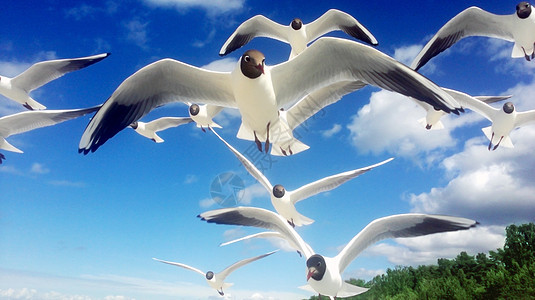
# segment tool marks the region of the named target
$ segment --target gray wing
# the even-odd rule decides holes
[[[306,258],[307,258],[314,254],[312,250],[295,230],[287,221],[279,215],[271,211],[265,209],[253,207],[235,207],[208,211],[197,216],[202,220],[210,223],[230,225],[238,225],[262,228],[276,231],[282,234],[287,240],[298,248],[297,250],[304,254]]]
[[[36,63],[19,75],[12,79],[12,85],[19,87],[28,92],[64,75],[64,74],[87,67],[102,60],[110,55],[110,53],[104,53],[102,54],[85,57],[69,59],[52,60]]]
[[[146,123],[145,127],[155,132],[161,131],[172,127],[176,127],[185,124],[193,122],[193,120],[189,117],[163,117]]]
[[[485,102],[475,98],[469,95],[455,90],[444,89],[449,93],[464,107],[472,110],[478,113],[486,118],[492,122],[495,114],[500,110],[495,108],[494,108]]]
[[[267,191],[271,194],[273,188],[271,184],[268,179],[264,176],[262,172],[256,168],[256,166],[252,163],[244,156],[238,151],[224,140],[224,139],[220,137],[213,128],[212,131],[231,151],[238,159],[243,165],[250,174],[252,176],[260,183],[262,184]]]
[[[496,15],[485,11],[477,7],[470,7],[457,15],[446,23],[433,37],[424,47],[417,56],[411,65],[413,69],[418,70],[432,58],[445,50],[463,38],[470,36],[483,36],[499,38],[513,42],[512,27],[512,21],[515,15]]]
[[[172,102],[180,102],[206,103],[229,107],[236,107],[234,99],[230,77],[230,73],[214,72],[191,66],[172,59],[164,59],[144,67],[123,81],[93,118],[86,128],[80,141],[79,152],[87,153],[95,151],[110,138],[157,107]]]
[[[284,107],[286,104],[301,98],[321,88],[340,81],[359,81],[402,94],[428,103],[434,107],[448,113],[453,112],[457,114],[462,110],[458,104],[452,97],[431,81],[398,61],[369,46],[348,40],[328,37],[324,37],[319,39],[299,55],[293,59],[270,68],[271,76],[279,107]]]
[[[38,128],[50,126],[72,119],[97,111],[100,107],[100,105],[95,107],[79,109],[57,110],[27,111],[22,112],[0,118],[0,135],[5,138],[11,135],[22,133]]]
[[[245,45],[251,40],[256,37],[267,37],[279,40],[288,43],[286,32],[287,27],[277,23],[269,19],[262,15],[257,15],[242,23],[227,40],[222,47],[219,53],[220,56],[224,56]]]
[[[337,30],[341,30],[353,37],[372,45],[377,45],[378,43],[376,39],[368,29],[367,29],[359,22],[355,18],[348,14],[339,10],[334,9],[330,9],[316,20],[310,23],[305,25],[306,32],[308,40],[307,43],[309,43],[321,36],[329,32]]]
[[[218,276],[222,281],[231,273],[237,269],[245,265],[250,263],[268,256],[273,254],[279,250],[277,250],[265,254],[250,258],[239,261],[226,268],[226,269],[217,274],[217,278]]]
[[[373,221],[369,224],[349,242],[339,254],[335,258],[339,263],[340,272],[343,272],[348,265],[365,249],[378,241],[389,238],[416,237],[437,233],[464,230],[474,227],[478,224],[475,220],[449,216],[418,214],[401,214],[381,218]]]
[[[206,274],[202,271],[196,268],[189,266],[185,264],[174,262],[166,261],[154,258],[153,259],[153,260],[168,264],[184,268],[190,270],[191,270],[200,274],[204,277],[205,275]]]
[[[304,122],[309,118],[325,107],[338,101],[344,96],[367,85],[367,84],[361,81],[350,81],[348,82],[338,82],[322,88],[307,95],[294,105],[288,109],[286,116],[288,124],[292,130]]]
[[[321,192],[327,191],[331,190],[352,179],[371,170],[376,167],[391,161],[394,158],[391,158],[376,164],[366,167],[337,174],[324,178],[308,184],[296,190],[291,192],[291,200],[294,204],[304,199],[306,199]]]

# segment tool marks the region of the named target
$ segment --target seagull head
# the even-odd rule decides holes
[[[510,114],[514,112],[515,109],[513,103],[509,102],[506,102],[503,106],[503,110],[506,114]]]
[[[290,24],[293,29],[296,30],[297,30],[301,29],[303,24],[301,19],[297,18],[296,18],[292,20],[291,24]]]
[[[200,108],[198,104],[192,104],[191,106],[190,104],[189,111],[190,115],[195,116],[199,114],[200,110]]]
[[[212,280],[214,277],[214,273],[212,271],[208,271],[205,276],[207,280]]]
[[[325,260],[321,255],[315,254],[314,254],[307,259],[306,263],[308,272],[307,275],[307,281],[311,278],[312,278],[317,281],[321,280],[325,274],[326,270],[326,264]]]
[[[516,9],[517,16],[522,19],[525,19],[529,17],[531,13],[531,7],[530,3],[524,1],[517,4]]]
[[[273,195],[277,198],[282,198],[285,194],[285,190],[283,186],[279,184],[278,184],[273,187]]]
[[[260,76],[260,75],[264,74],[264,70],[265,58],[264,54],[257,50],[248,50],[242,55],[240,63],[240,67],[243,74],[244,75],[249,78],[254,79]]]

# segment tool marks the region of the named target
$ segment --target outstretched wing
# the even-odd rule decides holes
[[[155,132],[161,131],[170,128],[193,122],[193,120],[189,117],[163,117],[146,123],[145,128]]]
[[[102,54],[85,57],[69,59],[63,59],[44,61],[37,63],[33,65],[22,73],[11,80],[12,85],[16,86],[28,92],[64,75],[64,74],[84,68],[96,63],[102,60],[110,55],[110,53],[104,53]]]
[[[252,163],[243,155],[228,143],[221,137],[217,133],[213,128],[212,131],[231,151],[238,159],[243,165],[246,169],[258,182],[262,184],[267,191],[271,194],[273,188],[271,184],[268,179],[264,176],[262,172],[256,168],[256,166]]]
[[[56,110],[28,111],[22,112],[0,118],[0,136],[7,138],[8,136],[25,132],[38,128],[50,126],[75,118],[85,115],[98,110],[100,105],[95,107],[80,109]]]
[[[416,70],[420,69],[424,65],[432,58],[445,50],[463,38],[470,36],[483,36],[499,38],[513,42],[513,36],[511,31],[513,15],[496,15],[485,11],[477,7],[470,7],[457,15],[446,23],[423,48],[412,63],[411,67]]]
[[[341,30],[353,37],[372,45],[377,45],[378,43],[376,39],[368,29],[367,29],[359,22],[355,18],[348,14],[339,10],[334,9],[330,9],[316,20],[310,23],[305,25],[306,32],[308,40],[307,43],[309,43],[321,36],[329,32],[337,30]]]
[[[420,214],[401,214],[381,218],[373,221],[369,224],[349,242],[339,254],[335,258],[339,263],[340,272],[343,272],[348,265],[365,249],[369,246],[378,241],[389,238],[414,237],[427,235],[436,233],[465,230],[476,226],[477,222],[473,220],[463,218],[448,216]]]
[[[268,256],[273,254],[279,250],[277,250],[265,254],[250,258],[239,261],[226,268],[226,269],[217,274],[217,276],[220,280],[224,281],[225,278],[231,273],[237,269],[245,265],[250,263]]]
[[[148,113],[155,108],[170,102],[184,102],[207,103],[230,107],[236,107],[233,95],[230,77],[229,73],[217,72],[210,71],[188,65],[172,59],[164,59],[144,67],[123,81],[93,118],[86,128],[80,141],[79,152],[87,153],[95,151],[109,139],[122,130]]]
[[[294,204],[304,199],[306,199],[321,192],[328,191],[333,189],[348,181],[349,180],[354,178],[369,171],[374,168],[381,165],[393,160],[393,157],[384,161],[370,166],[337,174],[318,180],[312,183],[306,185],[296,190],[291,192],[291,200]]]
[[[462,109],[452,97],[431,81],[408,67],[374,48],[350,40],[327,37],[319,39],[304,51],[292,60],[273,66],[270,70],[278,106],[282,107],[315,91],[331,84],[342,81],[359,81],[402,94],[428,103],[437,109],[458,114]]]
[[[245,45],[251,40],[256,37],[267,37],[279,40],[288,43],[286,32],[287,27],[279,24],[269,19],[262,15],[257,15],[242,23],[227,40],[222,47],[219,53],[220,56],[224,56]]]
[[[174,262],[166,261],[154,258],[153,259],[153,260],[168,264],[184,268],[190,270],[191,270],[200,274],[204,277],[205,275],[206,274],[202,271],[196,268],[189,266],[185,264]]]
[[[306,258],[307,258],[314,254],[312,249],[304,241],[291,225],[281,216],[271,211],[265,209],[253,207],[232,207],[234,208],[229,208],[214,210],[203,213],[197,216],[206,222],[211,223],[230,225],[237,225],[257,227],[276,231],[282,234],[290,243],[298,248],[297,250],[304,254]]]

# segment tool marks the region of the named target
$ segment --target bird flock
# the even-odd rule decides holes
[[[274,211],[253,207],[235,207],[212,210],[197,215],[200,219],[210,223],[256,227],[270,230],[240,238],[221,245],[239,242],[247,239],[275,237],[285,240],[305,261],[305,289],[332,298],[353,296],[368,290],[343,282],[342,273],[361,252],[377,241],[389,238],[413,237],[469,229],[477,225],[476,221],[460,217],[411,213],[383,217],[372,221],[360,232],[334,257],[325,257],[315,252],[296,231],[296,227],[308,226],[315,221],[299,213],[294,204],[319,193],[331,190],[350,180],[389,162],[391,158],[370,166],[347,171],[323,178],[291,191],[281,184],[273,185],[249,160],[220,136],[214,129],[222,127],[212,120],[225,108],[238,109],[242,120],[236,134],[237,138],[254,142],[258,151],[280,156],[291,156],[311,148],[294,137],[293,130],[320,110],[368,84],[404,95],[424,108],[426,116],[419,121],[426,130],[444,128],[440,120],[443,115],[452,113],[458,115],[468,109],[480,114],[492,123],[481,130],[489,140],[488,150],[496,150],[499,146],[513,148],[509,133],[513,130],[535,120],[535,110],[519,112],[511,101],[498,108],[489,105],[513,96],[472,96],[465,93],[440,87],[417,71],[431,59],[464,38],[472,36],[485,36],[514,42],[511,58],[535,58],[535,15],[529,2],[520,2],[512,15],[495,15],[476,7],[471,7],[461,12],[442,27],[424,47],[409,67],[374,48],[378,43],[373,34],[349,14],[333,8],[308,25],[296,17],[289,25],[281,25],[261,15],[254,16],[241,24],[222,46],[219,55],[223,56],[239,49],[256,37],[267,37],[288,43],[292,47],[288,60],[273,66],[265,65],[266,54],[254,49],[244,51],[232,72],[214,72],[172,59],[162,59],[142,68],[124,80],[103,104],[91,108],[50,110],[29,96],[31,91],[67,73],[85,68],[108,57],[108,53],[79,58],[44,61],[35,64],[13,79],[0,75],[0,93],[29,110],[0,118],[0,150],[23,152],[6,141],[9,136],[61,122],[95,112],[80,139],[79,152],[85,154],[93,152],[127,127],[159,144],[164,140],[156,132],[192,122],[203,131],[212,131],[238,159],[245,169],[269,192]],[[231,284],[224,282],[227,276],[240,267],[276,253],[272,252],[238,261],[219,273],[201,271],[186,264],[155,259],[161,262],[192,270],[204,276],[208,284],[222,296]],[[173,102],[182,102],[188,106],[189,117],[164,117],[146,123],[139,120],[155,108]],[[321,36],[337,29],[360,41]],[[6,158],[0,152],[0,163]]]

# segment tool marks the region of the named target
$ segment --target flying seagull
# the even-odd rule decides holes
[[[341,173],[330,176],[305,185],[293,191],[286,190],[284,186],[280,184],[272,185],[266,177],[257,169],[255,165],[218,135],[215,131],[212,132],[225,144],[244,166],[247,170],[268,192],[273,206],[277,212],[287,220],[287,222],[293,226],[302,226],[312,224],[313,220],[299,213],[295,207],[296,203],[322,192],[329,191],[354,178],[369,171],[374,168],[393,160],[393,157],[384,161],[374,165]]]
[[[316,20],[308,24],[304,24],[300,18],[294,18],[289,26],[282,25],[271,20],[262,15],[257,15],[242,23],[223,45],[219,53],[220,56],[224,56],[245,45],[251,40],[256,37],[269,37],[290,44],[291,48],[290,60],[306,49],[307,45],[321,36],[331,31],[340,30],[355,38],[372,45],[377,45],[378,43],[374,36],[352,16],[344,12],[334,9],[330,9]]]
[[[258,256],[242,260],[235,263],[231,265],[222,271],[218,273],[214,273],[213,271],[204,272],[196,268],[181,263],[166,261],[154,258],[152,259],[164,263],[184,268],[190,270],[194,271],[204,276],[209,286],[216,290],[222,297],[224,294],[223,289],[226,289],[233,285],[233,283],[226,283],[224,282],[227,276],[229,275],[237,269],[243,266],[252,262],[268,256],[273,254],[279,250],[277,250]]]
[[[0,149],[20,153],[24,152],[12,145],[6,140],[9,136],[33,130],[38,128],[50,126],[94,112],[98,110],[100,105],[95,107],[79,109],[55,110],[31,111],[26,111],[6,116],[0,118]],[[0,154],[0,165],[5,157],[4,155]]]
[[[79,152],[86,154],[95,151],[110,138],[157,107],[172,102],[187,102],[209,104],[239,109],[244,127],[248,129],[258,146],[264,140],[266,152],[269,148],[270,126],[278,120],[280,108],[292,103],[321,88],[342,81],[360,81],[403,94],[428,103],[447,112],[459,113],[460,107],[453,98],[428,79],[396,60],[369,46],[343,39],[325,37],[319,39],[296,58],[274,66],[265,66],[265,57],[261,52],[254,50],[245,51],[233,72],[216,72],[194,67],[172,59],[164,59],[144,67],[122,82],[92,119],[83,134],[79,144]]]
[[[162,117],[146,123],[145,122],[137,121],[129,125],[134,129],[137,133],[157,143],[161,143],[165,141],[156,133],[162,131],[169,128],[175,127],[193,122],[193,120],[189,117]]]
[[[223,107],[208,105],[188,104],[189,117],[164,117],[156,119],[147,123],[139,121],[136,121],[129,125],[132,128],[139,134],[157,143],[161,143],[165,141],[156,133],[170,128],[194,122],[196,123],[196,127],[201,128],[202,132],[206,132],[205,128],[221,128],[221,126],[216,123],[211,119],[223,109]]]
[[[471,36],[481,36],[497,38],[512,42],[514,42],[511,57],[516,58],[521,57],[525,57],[528,61],[535,56],[534,50],[535,36],[535,16],[532,12],[532,6],[527,2],[520,2],[516,7],[516,13],[508,15],[496,15],[483,10],[477,7],[471,7],[461,12],[445,24],[422,49],[412,64],[413,69],[418,70],[432,58],[445,50],[463,38]]]
[[[443,111],[437,110],[431,106],[426,103],[419,101],[415,100],[414,102],[421,106],[426,112],[426,117],[418,120],[419,123],[423,125],[426,129],[430,130],[439,129],[443,129],[444,127],[443,123],[439,119],[446,114]],[[443,88],[446,92],[450,94],[457,102],[464,106],[464,103],[468,102],[472,99],[480,101],[487,103],[492,103],[504,100],[512,97],[512,95],[498,96],[471,96],[465,93],[450,89]]]
[[[236,207],[209,211],[198,215],[201,219],[210,223],[258,227],[276,231],[282,234],[290,243],[299,247],[299,251],[304,254],[306,260],[308,285],[321,295],[332,297],[350,297],[364,292],[368,289],[345,283],[341,275],[349,264],[364,250],[371,245],[381,240],[389,238],[415,237],[438,233],[465,230],[476,226],[477,222],[469,219],[449,216],[421,214],[412,213],[389,216],[377,219],[368,224],[361,232],[354,236],[350,242],[334,257],[325,257],[314,252],[288,222],[282,216],[265,209],[253,207]]]
[[[210,129],[213,128],[222,128],[220,125],[213,121],[213,118],[222,111],[224,107],[220,106],[211,105],[207,105],[189,104],[189,114],[191,119],[195,122],[197,127],[200,128],[204,133],[206,128]]]
[[[43,61],[35,64],[14,78],[10,78],[5,76],[0,76],[0,94],[21,104],[26,108],[30,110],[41,110],[47,108],[39,103],[30,97],[29,93],[33,90],[42,86],[49,82],[62,76],[67,73],[87,67],[102,60],[110,55],[110,53],[104,53],[102,54],[78,58]]]
[[[514,147],[509,135],[512,130],[514,129],[535,121],[535,110],[520,112],[516,111],[515,107],[512,102],[506,102],[501,109],[495,108],[483,102],[472,99],[466,99],[465,103],[466,107],[480,114],[492,122],[492,125],[482,129],[485,135],[490,141],[488,146],[488,150],[496,150],[501,145],[507,148],[512,148]]]

